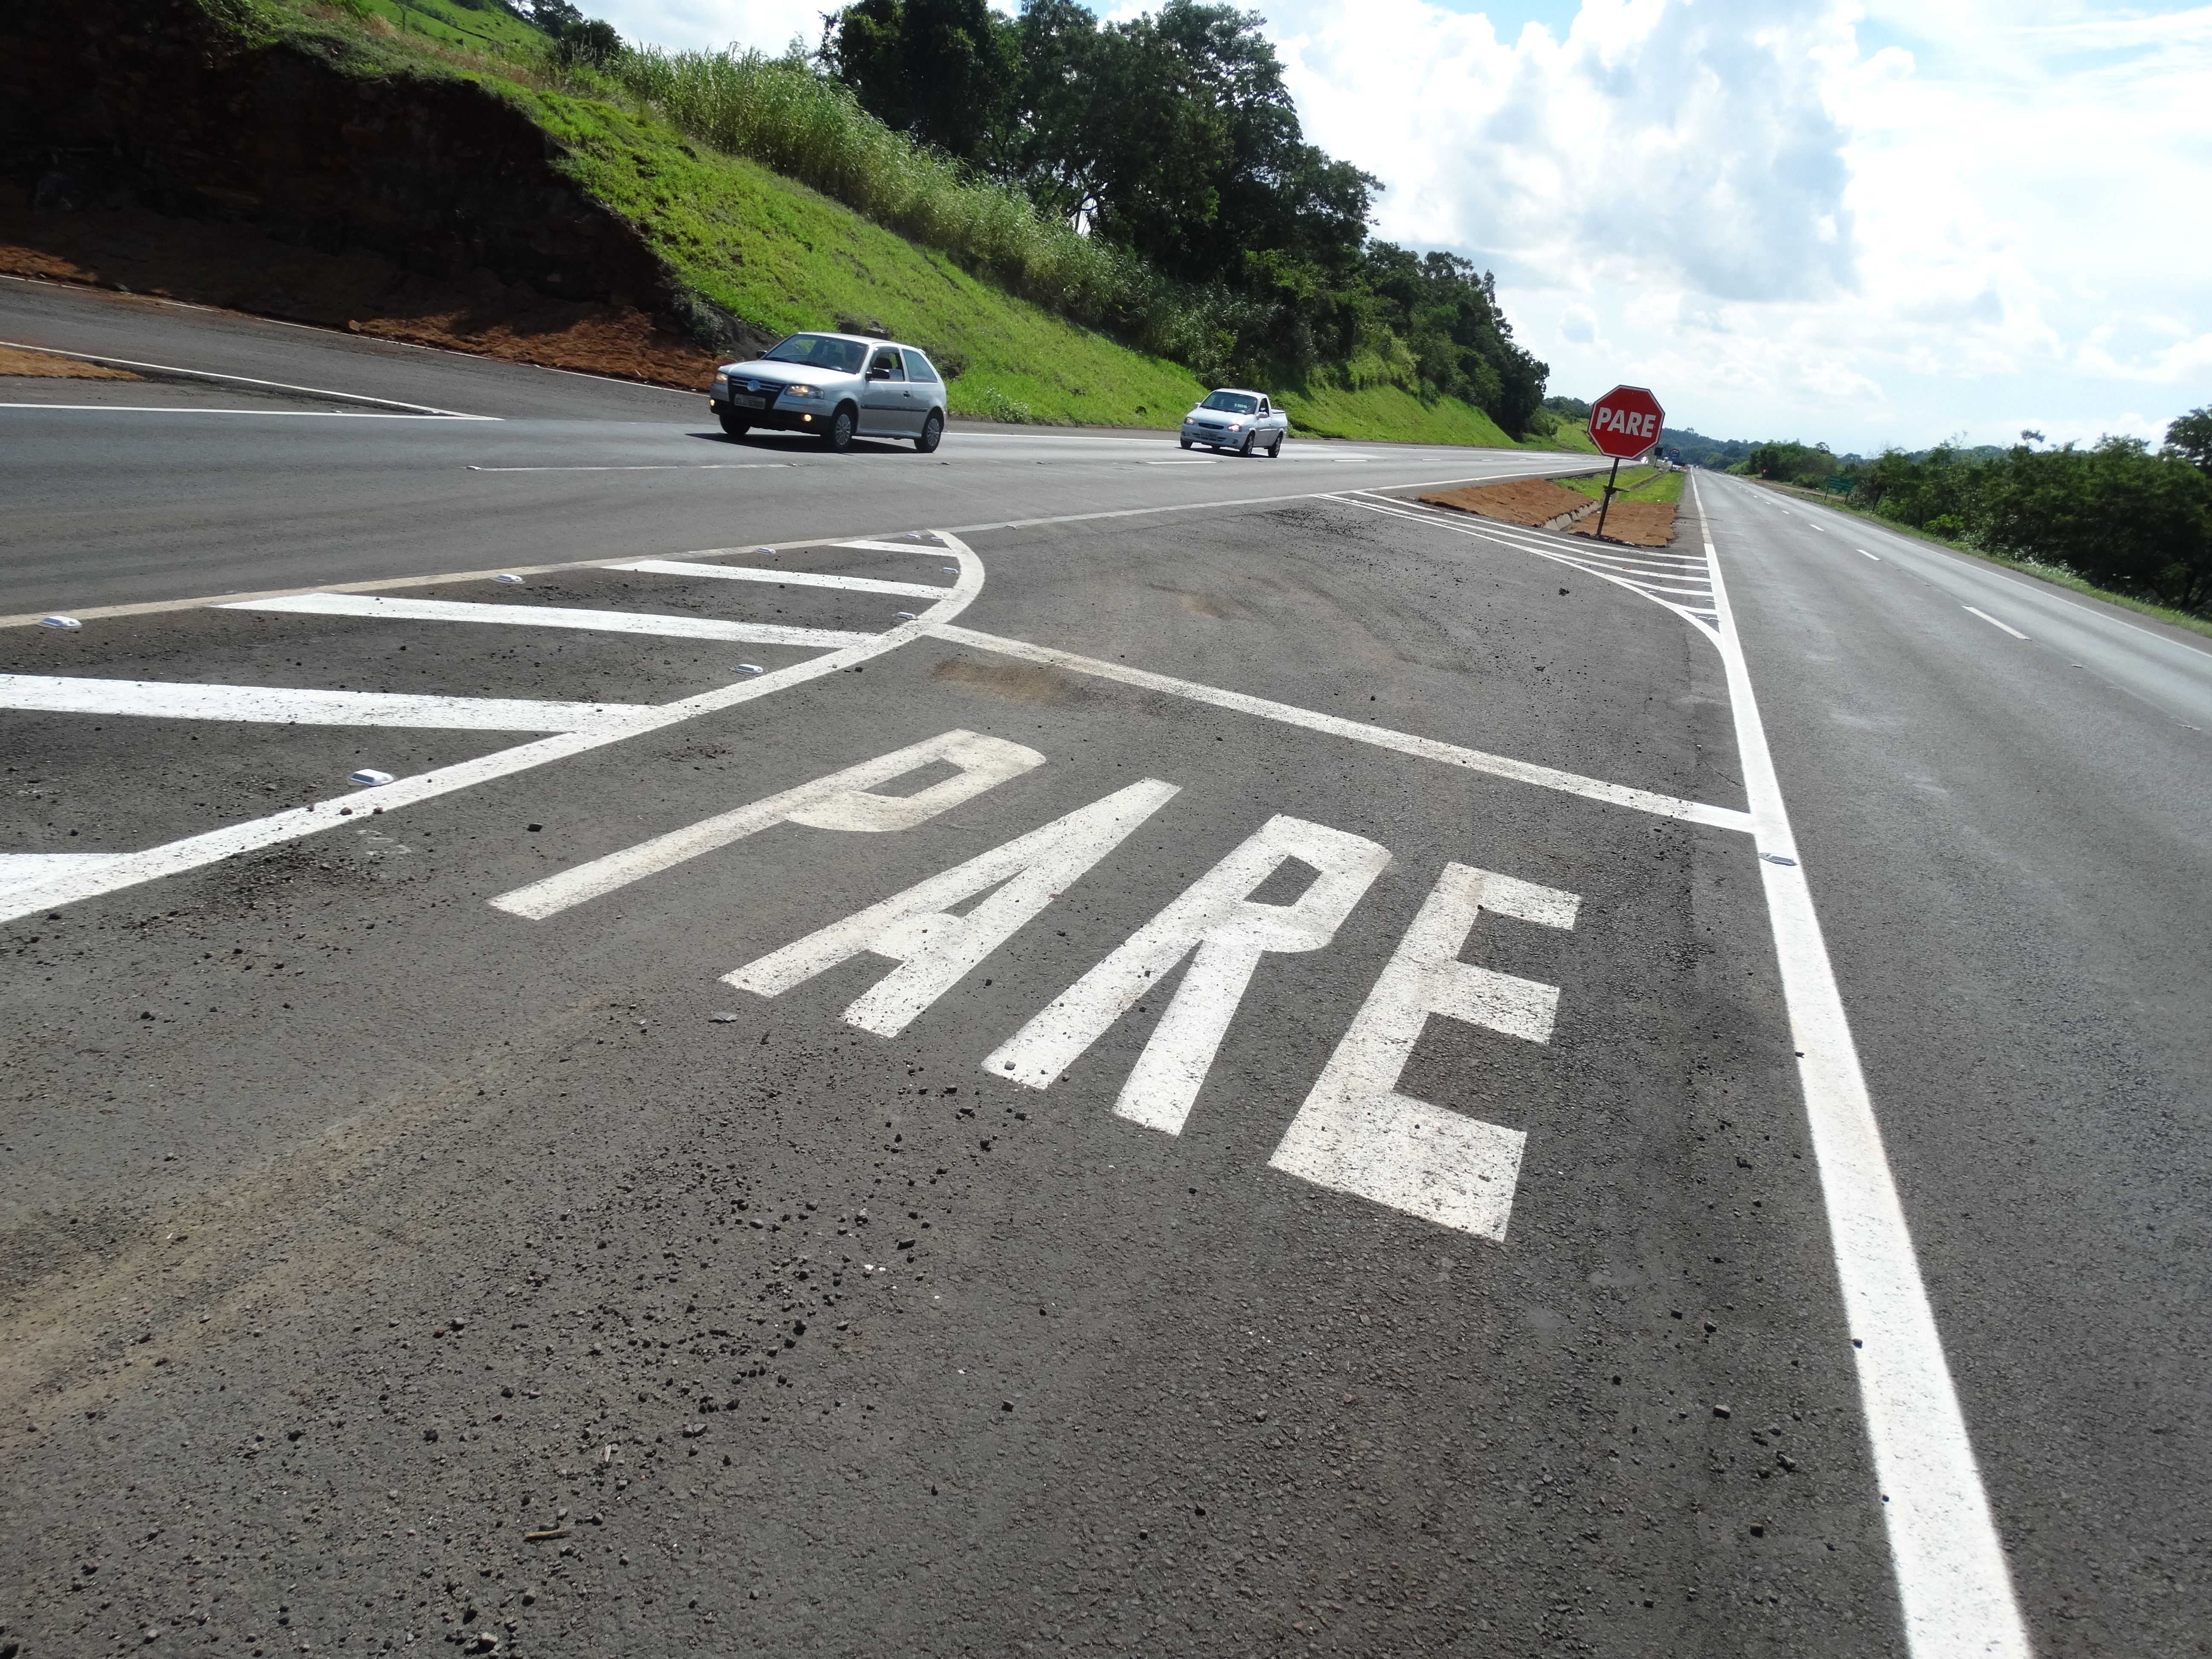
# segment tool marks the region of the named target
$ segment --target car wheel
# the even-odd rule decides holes
[[[932,410],[915,441],[918,453],[926,454],[933,453],[939,446],[942,436],[944,423],[942,415]]]
[[[750,426],[731,412],[723,411],[718,416],[722,431],[731,438],[740,438],[747,434]]]
[[[1275,459],[1279,455],[1284,441],[1283,436],[1279,433],[1267,452],[1269,459]]]
[[[844,405],[836,410],[823,437],[826,446],[834,453],[843,453],[848,451],[854,435],[856,424],[855,412],[851,405]]]
[[[1194,447],[1194,441],[1188,438],[1182,438],[1179,440],[1181,448],[1185,451],[1188,451]]]
[[[1248,433],[1237,452],[1241,457],[1249,459],[1253,453],[1255,434]]]

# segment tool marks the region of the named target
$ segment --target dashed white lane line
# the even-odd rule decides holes
[[[1691,495],[1702,524],[1719,619],[1713,635],[1723,660],[1771,927],[1861,1393],[1912,1659],[2027,1659],[2030,1648],[1863,1071],[1770,752],[1717,554],[1694,478]]]
[[[78,714],[216,721],[522,732],[585,732],[635,715],[642,706],[319,690],[0,674],[0,708],[19,712]]]
[[[647,559],[605,567],[613,570],[825,588],[937,599],[949,591],[947,586],[907,582],[753,567],[726,566],[676,560]]]
[[[1863,549],[1856,550],[1862,556],[1875,562],[1881,562],[1881,556],[1874,554]]]
[[[2029,636],[1972,605],[1964,605],[1964,610],[2016,639],[2027,640]]]
[[[1750,815],[1733,809],[1681,799],[1254,696],[945,623],[932,624],[927,631],[939,639],[1075,672],[1116,681],[1465,769],[1670,818],[1743,831],[1751,829]]]
[[[985,575],[981,560],[951,532],[939,532],[945,545],[907,549],[955,557],[963,573],[952,590],[917,619],[862,638],[862,642],[666,705],[649,708],[594,731],[559,733],[448,767],[145,849],[68,868],[53,877],[14,884],[0,895],[0,922],[219,862],[225,859],[331,830],[350,816],[395,809],[469,788],[771,695],[872,659],[921,637],[933,622],[948,621],[967,607],[981,590]]]
[[[879,636],[872,634],[698,617],[560,607],[400,599],[358,594],[312,593],[287,598],[237,603],[221,609],[415,621],[554,628],[834,649],[854,646]]]

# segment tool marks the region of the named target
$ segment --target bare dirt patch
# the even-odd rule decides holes
[[[1604,540],[1639,546],[1661,547],[1670,545],[1674,538],[1677,509],[1673,504],[1616,500],[1606,513]],[[1595,538],[1599,515],[1594,514],[1571,527],[1571,533]]]
[[[137,381],[141,377],[124,370],[10,346],[0,345],[0,376],[32,378]]]
[[[1539,526],[1593,505],[1588,497],[1545,479],[1521,479],[1421,495],[1421,501],[1516,525]]]
[[[969,692],[999,700],[1036,705],[1063,704],[1081,700],[1089,695],[1086,688],[1073,677],[1056,669],[1018,663],[982,663],[963,658],[950,658],[937,664],[930,672],[931,678]]]

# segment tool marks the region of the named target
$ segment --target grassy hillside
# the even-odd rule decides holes
[[[477,10],[442,0],[198,0],[212,15],[247,4],[265,27],[346,72],[371,76],[410,74],[471,80],[511,103],[547,133],[558,171],[631,225],[681,283],[727,314],[775,333],[805,328],[879,329],[924,345],[951,372],[948,401],[956,415],[1036,423],[1160,426],[1173,423],[1207,388],[1182,364],[1133,349],[1015,295],[948,254],[902,237],[838,202],[755,162],[716,150],[597,76],[555,70],[537,33],[496,8]],[[1480,409],[1453,398],[1419,399],[1395,385],[1356,390],[1289,390],[1282,398],[1300,430],[1322,436],[1511,446],[1512,441]],[[1571,447],[1554,439],[1531,438],[1531,447]]]
[[[559,168],[633,224],[692,288],[728,313],[778,332],[861,321],[918,343],[958,374],[948,386],[952,411],[987,418],[1057,423],[1155,425],[1176,419],[1206,389],[1182,366],[1129,350],[973,277],[956,264],[757,165],[693,145],[667,126],[597,100],[517,88],[514,94],[568,153]]]

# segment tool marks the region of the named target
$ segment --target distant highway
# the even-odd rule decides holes
[[[738,1653],[2184,1655],[2206,1628],[2205,1006],[2212,971],[2212,654],[2203,640],[1734,479],[1695,476],[1674,546],[1638,550],[1436,512],[1415,486],[1587,466],[1587,458],[1294,442],[1279,462],[1205,461],[1158,438],[955,432],[935,457],[724,441],[696,398],[136,301],[0,284],[0,338],[232,378],[14,383],[0,411],[0,746],[5,749],[0,1355],[0,1641],[33,1655],[132,1650]]]

